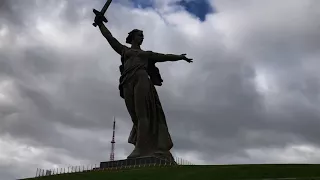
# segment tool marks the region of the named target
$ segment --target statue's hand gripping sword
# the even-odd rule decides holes
[[[106,23],[109,21],[105,18],[105,17],[104,15],[110,4],[111,4],[112,0],[107,0],[107,2],[106,2],[101,10],[102,11],[99,11],[95,9],[93,9],[93,13],[97,16],[99,16],[103,17],[102,21]],[[95,23],[93,23],[93,26],[95,27],[98,25]]]

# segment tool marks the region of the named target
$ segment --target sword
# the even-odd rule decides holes
[[[107,0],[107,2],[106,2],[101,10],[102,11],[99,11],[95,9],[93,9],[93,13],[97,16],[102,16],[103,18],[103,20],[102,21],[106,23],[109,21],[105,18],[105,17],[104,15],[110,4],[111,4],[112,0]],[[95,23],[93,23],[93,26],[95,27],[98,25]]]

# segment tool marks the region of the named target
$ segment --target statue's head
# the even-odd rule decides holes
[[[142,30],[135,29],[133,30],[132,31],[128,33],[128,35],[126,39],[126,43],[131,44],[136,44],[141,45],[143,41],[144,37],[143,32]]]

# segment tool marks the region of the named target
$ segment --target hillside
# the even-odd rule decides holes
[[[106,171],[86,172],[69,174],[65,174],[35,178],[30,178],[33,180],[41,179],[50,180],[107,180],[111,179],[120,180],[202,180],[215,179],[219,180],[236,179],[252,179],[275,178],[286,178],[311,179],[305,177],[319,177],[314,179],[320,179],[320,170],[320,165],[287,164],[281,165],[222,165],[200,166],[187,166],[165,167],[154,167],[114,171]]]

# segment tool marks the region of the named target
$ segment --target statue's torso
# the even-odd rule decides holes
[[[134,78],[138,78],[141,76],[145,78],[147,77],[148,79],[147,67],[148,69],[148,61],[149,53],[151,52],[146,51],[128,48],[126,48],[123,53],[122,55],[123,57],[123,67],[122,79],[120,83],[123,84]]]
[[[139,67],[143,69],[146,69],[148,65],[148,52],[141,50],[131,49],[129,48],[125,50],[124,55],[124,71]]]

